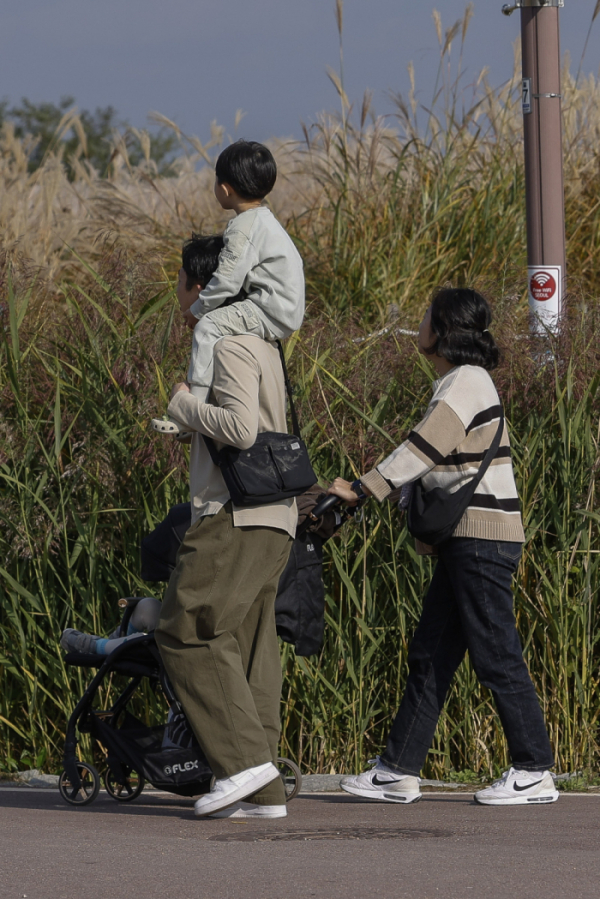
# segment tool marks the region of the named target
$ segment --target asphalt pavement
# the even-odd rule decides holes
[[[191,800],[146,791],[132,804],[118,804],[103,791],[92,805],[78,809],[64,804],[57,791],[0,786],[0,899],[308,899],[365,899],[579,899],[596,899],[600,894],[600,796],[563,794],[557,803],[546,806],[499,808],[477,806],[470,794],[425,794],[421,802],[407,806],[374,803],[339,794],[302,794],[289,805],[289,817],[269,822],[194,819]]]

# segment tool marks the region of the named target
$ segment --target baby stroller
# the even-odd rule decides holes
[[[100,775],[94,766],[77,759],[77,732],[87,734],[105,750],[107,765],[103,780],[107,793],[118,802],[131,802],[140,795],[147,781],[157,789],[187,798],[209,792],[213,775],[206,759],[188,723],[166,675],[153,633],[131,637],[106,656],[76,652],[69,652],[64,659],[67,665],[97,670],[69,719],[64,748],[64,770],[59,778],[59,791],[65,801],[74,806],[88,805],[97,798],[101,784]],[[299,655],[318,651],[322,638],[323,609],[319,607],[319,594],[324,599],[321,574],[322,544],[350,514],[330,511],[340,502],[335,496],[326,496],[309,511],[299,528],[288,565],[281,578],[276,611],[278,631],[284,640],[295,643]],[[174,567],[177,549],[191,521],[190,505],[186,503],[173,508],[167,517],[142,543],[142,579],[152,581],[167,581]],[[128,709],[145,678],[155,695],[164,697],[169,709],[165,724],[148,727]],[[302,779],[299,767],[291,759],[279,758],[277,762],[289,802],[300,792]],[[120,684],[120,692],[109,709],[96,709],[100,689],[110,681]],[[141,596],[118,600],[123,614],[118,634],[126,637],[130,619]],[[329,514],[335,515],[322,537],[317,531]],[[305,594],[307,608],[300,608]],[[316,599],[312,588],[320,586]]]

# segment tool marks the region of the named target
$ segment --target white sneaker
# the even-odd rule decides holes
[[[287,809],[286,805],[275,805],[271,806],[263,805],[259,805],[242,801],[207,816],[211,818],[269,818],[267,819],[287,817]]]
[[[195,806],[195,816],[203,816],[212,814],[233,804],[260,790],[279,776],[278,769],[270,762],[262,765],[246,769],[226,778],[216,779],[210,792],[196,801]]]
[[[549,771],[533,772],[511,768],[489,787],[475,793],[475,799],[478,803],[488,805],[516,805],[534,803],[538,804],[555,802],[559,797],[559,793],[555,787],[553,779]]]
[[[344,777],[341,781],[340,785],[343,790],[354,795],[375,800],[400,803],[411,803],[421,800],[420,779],[414,776],[400,774],[385,766],[378,759],[368,761],[375,766],[371,770],[357,775]]]

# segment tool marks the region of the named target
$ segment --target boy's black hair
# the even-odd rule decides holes
[[[497,367],[499,359],[499,352],[494,340],[488,329],[492,319],[491,311],[486,300],[474,290],[466,288],[442,288],[435,293],[431,305],[431,329],[435,337],[434,343],[426,350],[428,355],[439,355],[454,365],[473,365],[480,366],[489,371]]]
[[[211,279],[218,265],[219,255],[225,244],[221,235],[203,236],[192,234],[192,238],[186,241],[182,248],[182,266],[186,275],[186,290],[190,290],[198,283],[203,289]]]
[[[262,200],[274,187],[277,175],[277,168],[273,156],[266,146],[254,141],[238,140],[222,151],[217,160],[215,170],[216,177],[219,184],[227,183],[234,189],[239,196],[245,200]]]

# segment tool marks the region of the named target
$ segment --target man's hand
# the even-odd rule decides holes
[[[193,330],[198,322],[200,320],[188,309],[183,312],[183,317],[184,321],[189,328]]]
[[[190,391],[189,384],[186,382],[180,382],[175,385],[172,389],[170,397],[171,401],[176,394],[183,391],[189,393]]]

